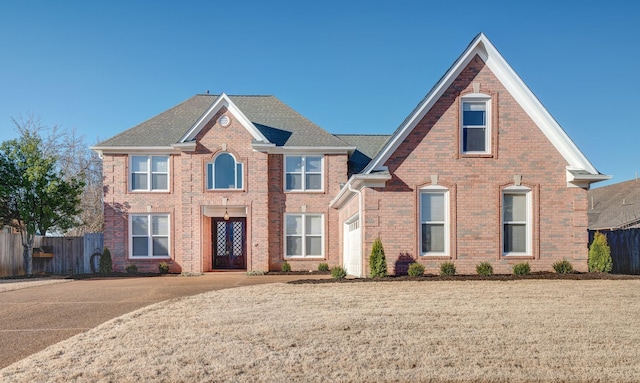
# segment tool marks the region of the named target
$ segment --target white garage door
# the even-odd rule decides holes
[[[349,275],[352,275],[358,277],[362,277],[362,266],[361,243],[361,234],[360,221],[358,215],[345,222],[344,233],[343,265]]]

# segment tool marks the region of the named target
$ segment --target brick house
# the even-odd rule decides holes
[[[594,168],[484,35],[480,34],[391,136],[355,135],[331,135],[272,96],[196,95],[173,108],[92,148],[103,157],[105,222],[105,245],[111,250],[115,270],[123,270],[127,264],[136,263],[140,270],[156,271],[158,262],[169,262],[173,272],[199,272],[222,269],[278,270],[286,259],[294,270],[314,270],[320,262],[344,265],[351,275],[366,276],[369,251],[375,238],[382,238],[390,271],[400,273],[414,260],[423,263],[429,272],[437,272],[440,262],[453,261],[461,273],[473,273],[478,262],[491,261],[496,272],[510,272],[513,263],[528,261],[534,270],[547,270],[559,259],[568,258],[577,270],[586,270],[587,242],[587,191],[591,183],[610,178]]]

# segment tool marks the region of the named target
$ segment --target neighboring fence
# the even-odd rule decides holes
[[[610,231],[600,231],[607,236],[607,241],[611,249],[611,254],[613,266],[612,273],[619,274],[632,274],[636,275],[640,274],[640,228]],[[589,231],[589,244],[592,243],[595,231]]]
[[[37,236],[34,241],[33,248],[51,247],[52,257],[33,257],[33,273],[43,272],[56,274],[91,273],[90,261],[91,255],[96,252],[101,252],[103,247],[103,234],[97,233],[84,235],[84,237],[43,237]],[[23,248],[19,234],[0,233],[0,277],[6,276],[21,275],[25,273],[24,267]]]

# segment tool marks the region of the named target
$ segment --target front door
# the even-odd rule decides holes
[[[212,218],[213,269],[246,269],[246,218],[242,217],[234,218],[232,217],[227,220],[220,218]]]

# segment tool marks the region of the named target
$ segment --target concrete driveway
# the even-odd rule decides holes
[[[136,277],[80,280],[62,283],[39,285],[17,290],[0,292],[0,369],[51,345],[94,327],[111,319],[151,304],[174,298],[192,295],[214,290],[268,283],[284,282],[305,278],[328,278],[324,276],[277,275],[249,276],[242,272],[221,272],[189,277],[172,275],[153,277]]]

